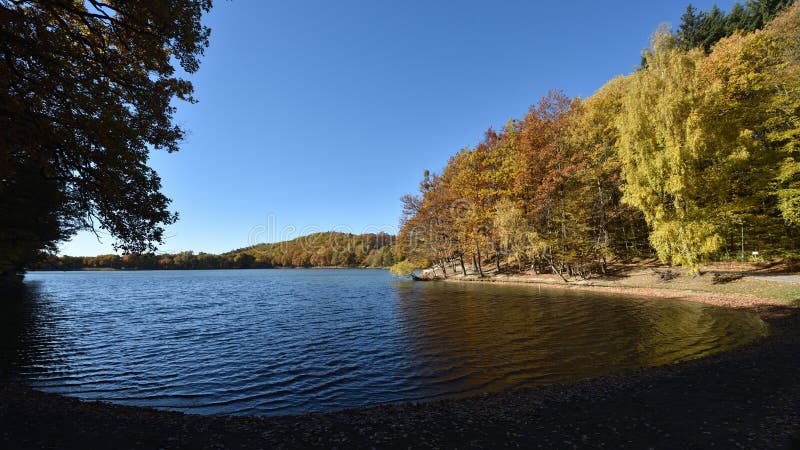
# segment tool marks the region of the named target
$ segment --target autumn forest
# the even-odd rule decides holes
[[[417,195],[406,195],[397,251],[405,257],[397,272],[429,266],[466,274],[465,264],[483,275],[484,265],[556,273],[566,278],[605,272],[609,260],[656,256],[663,262],[697,270],[702,261],[747,258],[795,257],[800,251],[800,8],[789,1],[758,1],[736,6],[727,15],[717,8],[701,13],[690,5],[675,32],[665,26],[654,32],[651,48],[644,52],[640,67],[631,74],[612,79],[589,98],[571,98],[556,89],[537,102],[523,118],[511,120],[501,129],[489,129],[479,144],[455,153],[440,174],[425,172]]]
[[[424,172],[418,194],[404,196],[399,235],[320,233],[282,243],[262,244],[217,255],[199,253],[102,255],[88,258],[49,255],[29,268],[64,270],[85,268],[178,269],[301,267],[387,267],[395,264],[395,272],[402,274],[431,266],[456,273],[483,275],[484,267],[557,274],[566,279],[604,273],[611,261],[651,258],[697,271],[703,261],[796,258],[800,253],[800,6],[790,0],[758,0],[736,5],[727,14],[716,7],[702,12],[689,5],[676,31],[664,25],[653,34],[650,48],[645,51],[635,72],[612,79],[589,98],[572,98],[557,89],[540,99],[523,118],[509,120],[501,129],[488,129],[479,144],[456,152],[440,173]]]

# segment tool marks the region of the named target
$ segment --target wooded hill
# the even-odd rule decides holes
[[[432,264],[462,272],[465,259],[479,270],[486,264],[557,273],[565,277],[604,272],[608,259],[657,256],[664,262],[696,269],[705,260],[750,258],[753,250],[762,258],[797,256],[800,245],[800,6],[788,1],[749,1],[724,15],[718,8],[704,14],[689,6],[677,32],[663,26],[653,35],[651,48],[644,52],[641,68],[630,74],[613,79],[588,99],[570,98],[555,90],[531,107],[526,117],[509,121],[501,130],[488,129],[479,145],[456,152],[439,175],[425,171],[418,194],[405,196],[398,250],[407,269]]]
[[[393,247],[395,236],[383,233],[358,235],[335,232],[325,232],[312,234],[283,242],[256,245],[221,254],[196,253],[189,251],[172,254],[133,254],[119,255],[113,254],[90,257],[57,256],[52,254],[43,262],[35,267],[34,270],[123,269],[132,270],[181,269],[230,269],[253,268],[294,267],[388,267],[394,264]]]

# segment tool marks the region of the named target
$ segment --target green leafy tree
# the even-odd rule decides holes
[[[748,17],[747,13],[743,5],[738,2],[736,2],[726,17],[725,30],[727,35],[731,35],[738,30],[743,30],[747,27]]]
[[[722,10],[717,7],[717,5],[713,5],[712,9],[703,14],[701,23],[699,27],[699,34],[697,43],[706,53],[710,52],[714,44],[726,36],[726,17]]]
[[[737,32],[751,33],[762,28],[784,10],[794,3],[794,0],[748,0],[745,4],[735,3],[730,13],[726,15],[715,5],[708,12],[700,12],[690,4],[681,19],[681,23],[675,34],[679,45],[683,50],[689,50],[700,47],[708,54],[716,42]],[[646,64],[644,60],[642,66]]]
[[[704,14],[700,12],[693,6],[689,4],[686,9],[685,13],[681,17],[681,23],[677,33],[678,41],[678,45],[685,50],[693,49],[699,46],[702,40],[702,29],[704,21]]]

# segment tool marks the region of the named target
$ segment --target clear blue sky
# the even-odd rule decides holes
[[[639,62],[639,54],[660,22],[678,23],[686,1],[611,1],[579,0],[555,2],[509,1],[296,1],[218,0],[204,22],[212,28],[211,43],[199,72],[191,76],[199,104],[180,104],[176,121],[190,132],[179,153],[154,153],[151,160],[182,219],[167,230],[168,239],[159,251],[195,250],[218,253],[258,242],[280,240],[314,231],[334,229],[358,233],[380,229],[395,233],[400,211],[400,196],[416,191],[423,169],[439,171],[458,149],[476,144],[489,126],[501,127],[510,117],[521,117],[532,103],[555,87],[572,96],[589,96],[610,78],[630,72]],[[111,252],[111,239],[106,236],[101,244],[90,233],[82,233],[60,247],[63,254],[92,255]],[[701,10],[708,10],[714,1],[692,1]],[[718,5],[727,12],[734,1],[719,1]]]

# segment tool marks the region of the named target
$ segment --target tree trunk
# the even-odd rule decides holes
[[[551,261],[550,266],[554,272],[555,273],[556,273],[561,277],[563,281],[568,283],[569,282],[568,279],[563,276],[562,270],[555,269],[557,268],[555,266]]]
[[[598,178],[597,181],[599,199],[601,216],[601,231],[603,238],[603,243],[604,247],[608,247],[608,240],[607,221],[605,205],[605,198],[600,178]]]
[[[484,274],[482,270],[482,266],[481,255],[479,246],[476,245],[477,261],[477,266],[478,272],[480,277],[484,277]]]
[[[465,277],[467,274],[463,258],[463,253],[462,253],[460,254],[459,255],[459,259],[462,272]]]

